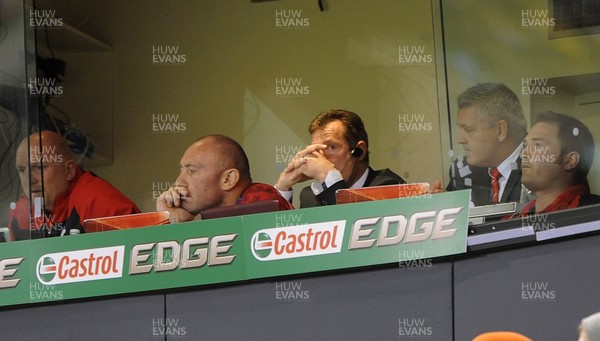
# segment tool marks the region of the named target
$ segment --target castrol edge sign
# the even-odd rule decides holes
[[[124,260],[124,252],[125,246],[118,246],[90,249],[56,253],[46,254],[40,257],[37,263],[36,270],[37,277],[40,282],[47,285],[71,283],[123,277],[122,272]]]
[[[469,190],[435,194],[430,197],[375,201],[313,208],[288,212],[273,212],[245,216],[241,219],[217,219],[136,229],[86,234],[79,237],[51,238],[5,243],[0,246],[0,306],[56,301],[56,297],[43,297],[47,290],[38,288],[58,284],[62,299],[67,300],[88,297],[242,281],[296,274],[415,260],[419,257],[425,259],[464,253],[467,248]]]
[[[344,235],[346,220],[340,220],[320,223],[267,229],[263,229],[255,232],[251,240],[251,249],[252,253],[257,260],[267,261],[303,257],[336,253],[340,252]]]

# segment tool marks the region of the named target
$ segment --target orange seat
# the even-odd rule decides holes
[[[507,331],[495,331],[493,332],[487,332],[476,337],[471,341],[533,341],[533,340],[521,334],[515,332]]]

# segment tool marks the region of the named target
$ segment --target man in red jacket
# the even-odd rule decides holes
[[[82,223],[85,219],[136,213],[141,212],[136,205],[108,182],[90,172],[84,171],[77,165],[66,140],[59,134],[47,130],[30,136],[29,143],[26,138],[18,148],[16,158],[16,167],[25,193],[10,210],[8,222],[15,240],[70,234],[73,228],[85,233]],[[32,201],[33,207],[29,208]]]
[[[176,185],[160,195],[156,204],[157,211],[170,211],[172,222],[191,221],[207,209],[270,200],[279,200],[279,210],[287,210],[292,209],[291,204],[280,195],[274,187],[261,183],[253,183],[250,173],[249,162],[243,148],[234,140],[224,135],[208,135],[197,140],[186,150],[180,162],[180,173],[176,181]]]
[[[523,161],[522,166],[522,183],[535,194],[535,199],[530,202],[518,213],[514,217],[546,213],[600,203],[600,196],[591,193],[587,177],[593,162],[595,150],[595,144],[590,130],[580,121],[572,117],[559,113],[548,111],[537,115],[531,128],[524,141],[524,145],[521,155]]]

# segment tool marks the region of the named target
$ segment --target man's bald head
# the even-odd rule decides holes
[[[211,148],[210,149],[215,157],[218,161],[220,170],[231,168],[236,168],[239,172],[242,179],[251,179],[249,162],[246,153],[238,142],[226,136],[216,134],[214,135],[207,135],[196,140],[194,144],[210,144]]]
[[[69,160],[74,160],[74,156],[67,142],[60,134],[50,131],[44,131],[32,134],[29,138],[29,145],[31,154],[42,153],[49,156],[51,155],[60,156],[66,161]],[[19,146],[19,150],[27,151],[27,141],[25,138]]]
[[[54,132],[47,131],[43,131],[31,135],[28,139],[24,139],[18,147],[16,158],[16,166],[21,182],[24,191],[27,196],[36,197],[40,197],[43,192],[46,209],[52,211],[55,200],[58,196],[66,195],[75,176],[77,167],[74,160],[74,156],[66,140],[60,135]]]
[[[180,162],[180,173],[176,181],[177,185],[186,189],[188,195],[182,203],[181,207],[190,213],[196,215],[209,208],[235,205],[244,191],[253,182],[250,176],[248,159],[243,149],[234,139],[221,135],[209,135],[196,140],[184,153]]]

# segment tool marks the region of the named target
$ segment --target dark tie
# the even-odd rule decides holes
[[[500,172],[497,168],[492,168],[490,172],[492,179],[491,183],[492,193],[492,203],[495,203],[494,204],[499,202],[499,198],[500,186],[499,180],[502,176]]]

